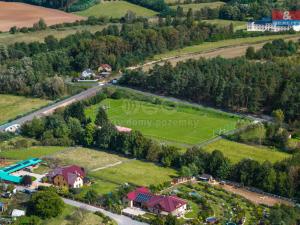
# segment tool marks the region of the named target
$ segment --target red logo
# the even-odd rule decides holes
[[[300,10],[294,11],[283,11],[273,10],[272,15],[272,19],[275,20],[300,20]]]

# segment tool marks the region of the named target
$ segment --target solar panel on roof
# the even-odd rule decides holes
[[[143,194],[144,193],[139,193],[136,198],[136,201],[141,202],[146,202],[150,200],[151,199],[151,195]]]

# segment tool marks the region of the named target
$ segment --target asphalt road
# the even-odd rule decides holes
[[[102,86],[95,86],[97,87],[90,88],[80,93],[75,95],[56,103],[33,112],[23,117],[17,119],[5,124],[0,126],[0,132],[5,130],[8,127],[15,124],[19,124],[21,125],[27,122],[27,121],[31,121],[33,118],[38,117],[49,115],[53,113],[56,109],[72,104],[74,102],[82,100],[90,97],[93,96],[102,89]]]
[[[87,204],[75,201],[68,199],[63,198],[63,201],[67,204],[75,207],[84,209],[89,211],[94,212],[100,211],[101,212],[105,215],[111,218],[116,221],[118,225],[147,225],[147,223],[144,223],[133,220],[130,218],[126,216],[112,213],[110,212],[97,207],[92,206]]]

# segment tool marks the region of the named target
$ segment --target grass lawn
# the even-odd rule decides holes
[[[214,8],[218,8],[225,4],[224,2],[218,1],[216,2],[200,3],[183,4],[179,5],[171,6],[171,8],[176,9],[177,9],[178,6],[182,7],[184,11],[188,11],[191,8],[194,12],[201,9],[206,7],[214,9]]]
[[[100,180],[106,182],[113,183],[119,185],[126,183],[131,183],[142,186],[148,186],[151,184],[159,184],[172,179],[172,177],[177,176],[177,172],[173,169],[158,166],[152,163],[136,160],[132,160],[119,165],[105,169],[95,172],[91,172],[89,175],[97,180]],[[101,185],[98,186],[101,188]]]
[[[228,20],[218,19],[215,19],[211,20],[202,20],[208,23],[215,24],[221,27],[228,26],[232,23],[234,27],[234,30],[237,30],[246,29],[246,22],[244,21],[238,21]]]
[[[36,109],[38,109],[50,103],[51,101],[35,98],[29,98],[21,96],[6,95],[0,94],[0,124],[5,122],[16,117],[24,114]]]
[[[285,39],[291,37],[300,37],[299,34],[290,34],[292,35],[286,34],[288,35],[275,35],[265,36],[253,37],[243,38],[231,39],[214,42],[207,42],[197,45],[190,46],[177,50],[175,50],[160,54],[154,56],[154,60],[158,60],[170,57],[179,56],[185,54],[198,53],[206,51],[214,50],[214,49],[227,47],[240,45],[247,44],[253,44],[257,43],[264,42],[276,39],[281,39],[279,38]]]
[[[48,155],[54,154],[55,153],[66,149],[66,147],[48,146],[33,146],[35,147],[24,148],[26,149],[8,150],[4,150],[0,151],[0,157],[4,157],[8,159],[21,160],[22,160],[33,157],[34,158],[38,157],[36,158],[42,157]]]
[[[55,154],[51,155],[51,158],[57,159],[62,162],[62,164],[68,165],[73,164],[79,165],[84,167],[85,169],[90,170],[103,167],[112,164],[119,162],[127,161],[129,159],[116,155],[101,151],[98,151],[86,148],[75,148],[67,151],[59,152]]]
[[[215,150],[219,150],[224,153],[224,155],[228,157],[234,163],[236,163],[241,160],[246,158],[250,158],[257,161],[262,163],[263,162],[267,160],[268,160],[273,163],[284,159],[290,156],[290,155],[286,153],[280,152],[278,150],[269,148],[268,147],[248,145],[223,139],[222,140],[215,142],[204,147],[205,151],[211,152]]]
[[[172,107],[161,105],[156,105],[146,102],[138,101],[127,99],[114,100],[112,99],[107,99],[99,104],[89,107],[86,111],[87,116],[94,120],[100,105],[104,105],[108,107],[107,112],[109,117],[114,124],[131,128],[140,131],[145,135],[152,138],[168,142],[180,143],[193,145],[199,143],[217,136],[220,129],[224,129],[229,130],[234,129],[238,118],[224,113],[203,108],[196,109],[182,106]]]
[[[83,25],[85,26],[68,27],[57,29],[50,29],[28,33],[21,33],[11,34],[7,32],[3,33],[0,34],[0,44],[3,44],[8,45],[13,44],[17,42],[24,42],[28,43],[37,41],[38,42],[43,42],[45,37],[49,36],[47,35],[52,35],[58,39],[61,39],[69,35],[74,34],[77,32],[88,31],[95,33],[95,32],[103,30],[106,26],[107,25],[93,25],[95,26],[87,25]]]
[[[84,16],[106,17],[119,18],[123,17],[129,10],[133,12],[138,16],[149,17],[155,16],[158,13],[156,12],[148,9],[125,1],[111,1],[107,2],[103,2],[94,6],[93,6],[88,9],[84,10],[85,11],[76,12],[77,15]]]

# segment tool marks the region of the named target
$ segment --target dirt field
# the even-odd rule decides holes
[[[83,17],[72,14],[66,13],[62,11],[36,6],[31,5],[22,3],[8,2],[0,2],[0,31],[8,31],[11,27],[15,26],[20,27],[30,27],[40,19],[40,17],[44,19],[47,25],[52,25],[61,23],[66,22],[74,22],[77,20],[81,20],[85,18]]]
[[[256,50],[262,48],[262,46],[266,43],[271,41],[262,41],[264,42],[247,44],[235,45],[231,45],[224,47],[217,48],[209,50],[199,52],[195,53],[183,53],[183,54],[172,57],[163,58],[162,60],[155,61],[149,62],[145,64],[142,66],[144,71],[148,71],[154,67],[154,65],[159,64],[157,65],[162,65],[166,62],[170,62],[174,67],[178,62],[186,61],[190,59],[194,59],[196,60],[202,58],[202,57],[207,58],[213,58],[219,56],[225,58],[232,58],[239,57],[245,55],[246,51],[249,46],[253,46]],[[291,37],[284,39],[286,40],[290,40],[297,41],[299,38],[299,36],[295,37]]]
[[[257,193],[249,191],[245,189],[241,188],[236,188],[232,186],[228,185],[221,185],[219,186],[228,191],[241,196],[247,199],[255,204],[263,204],[269,206],[273,206],[277,204],[281,204],[292,205],[294,204],[290,202],[285,200]]]

